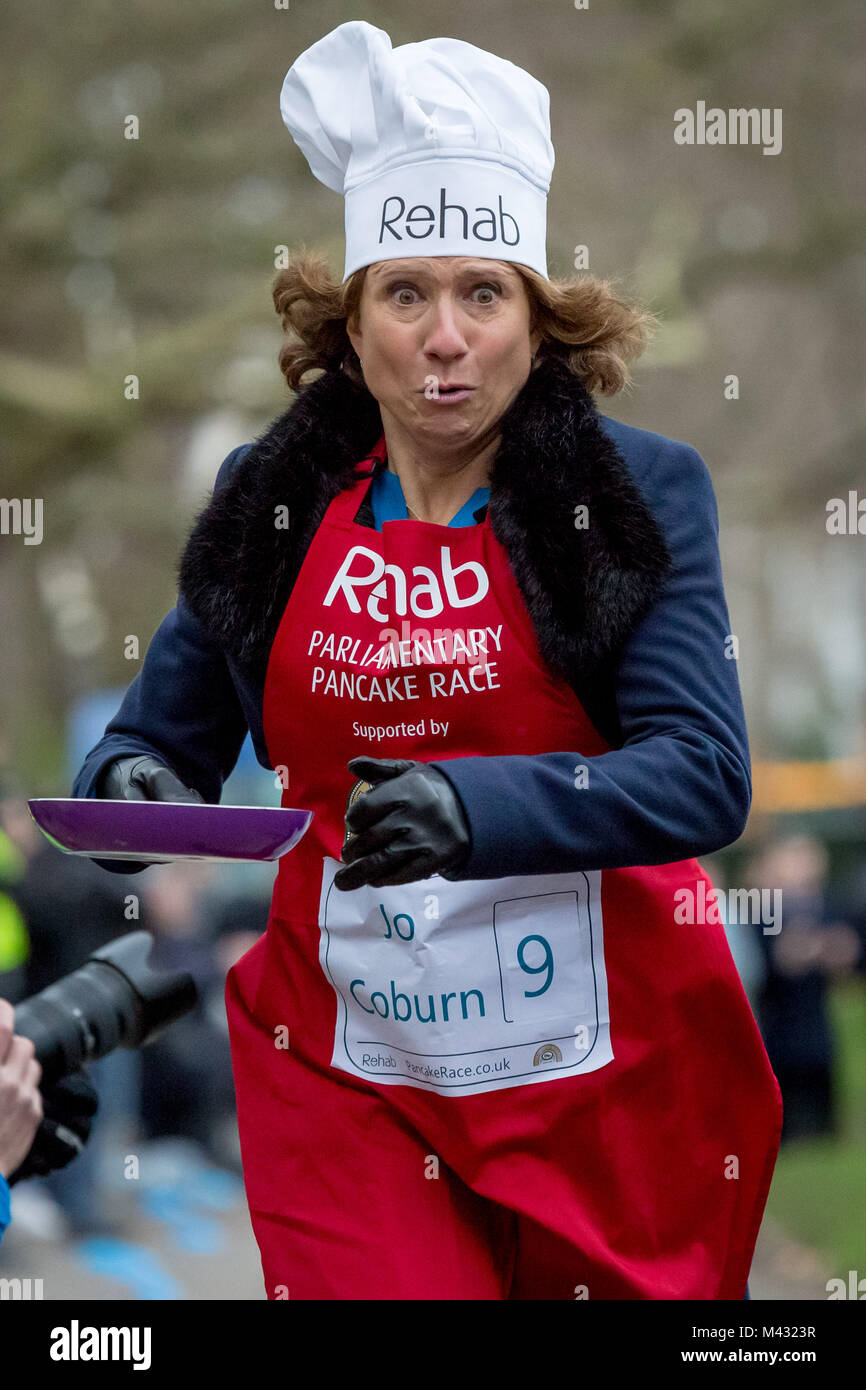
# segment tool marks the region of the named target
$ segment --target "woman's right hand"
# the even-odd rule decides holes
[[[96,794],[99,799],[128,800],[143,800],[180,803],[202,803],[205,799],[194,789],[187,787],[165,763],[151,755],[137,755],[118,758],[104,767],[96,784]]]

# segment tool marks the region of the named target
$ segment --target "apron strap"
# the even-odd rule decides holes
[[[384,432],[369,454],[355,464],[354,469],[355,482],[340,492],[332,500],[325,514],[331,519],[335,518],[346,519],[353,521],[368,492],[378,465],[386,458],[387,452]]]
[[[387,456],[387,447],[384,432],[369,454],[355,464],[355,471],[363,476],[372,476],[378,464],[384,461]]]

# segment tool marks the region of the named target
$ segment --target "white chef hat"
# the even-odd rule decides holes
[[[546,277],[546,203],[554,161],[549,122],[549,94],[543,84],[515,65],[469,43],[444,36],[392,48],[388,34],[364,21],[344,22],[301,54],[285,76],[280,99],[281,116],[316,178],[344,195],[346,244],[344,280],[356,269],[380,260],[426,256],[470,256],[520,262]]]

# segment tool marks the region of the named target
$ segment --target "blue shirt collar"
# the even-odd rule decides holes
[[[375,529],[381,530],[383,521],[408,519],[408,511],[399,476],[389,470],[385,460],[377,460],[369,495],[373,513]],[[448,523],[449,527],[471,526],[477,524],[481,518],[474,515],[488,504],[490,487],[479,487]]]

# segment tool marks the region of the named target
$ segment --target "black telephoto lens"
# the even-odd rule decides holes
[[[14,1033],[32,1039],[42,1070],[42,1085],[78,1071],[82,1064],[103,1057],[118,1047],[134,1049],[156,1037],[164,1028],[193,1009],[198,1001],[197,987],[188,972],[154,970],[147,962],[154,939],[148,932],[140,930],[124,935],[96,951],[84,965],[15,1007]]]

